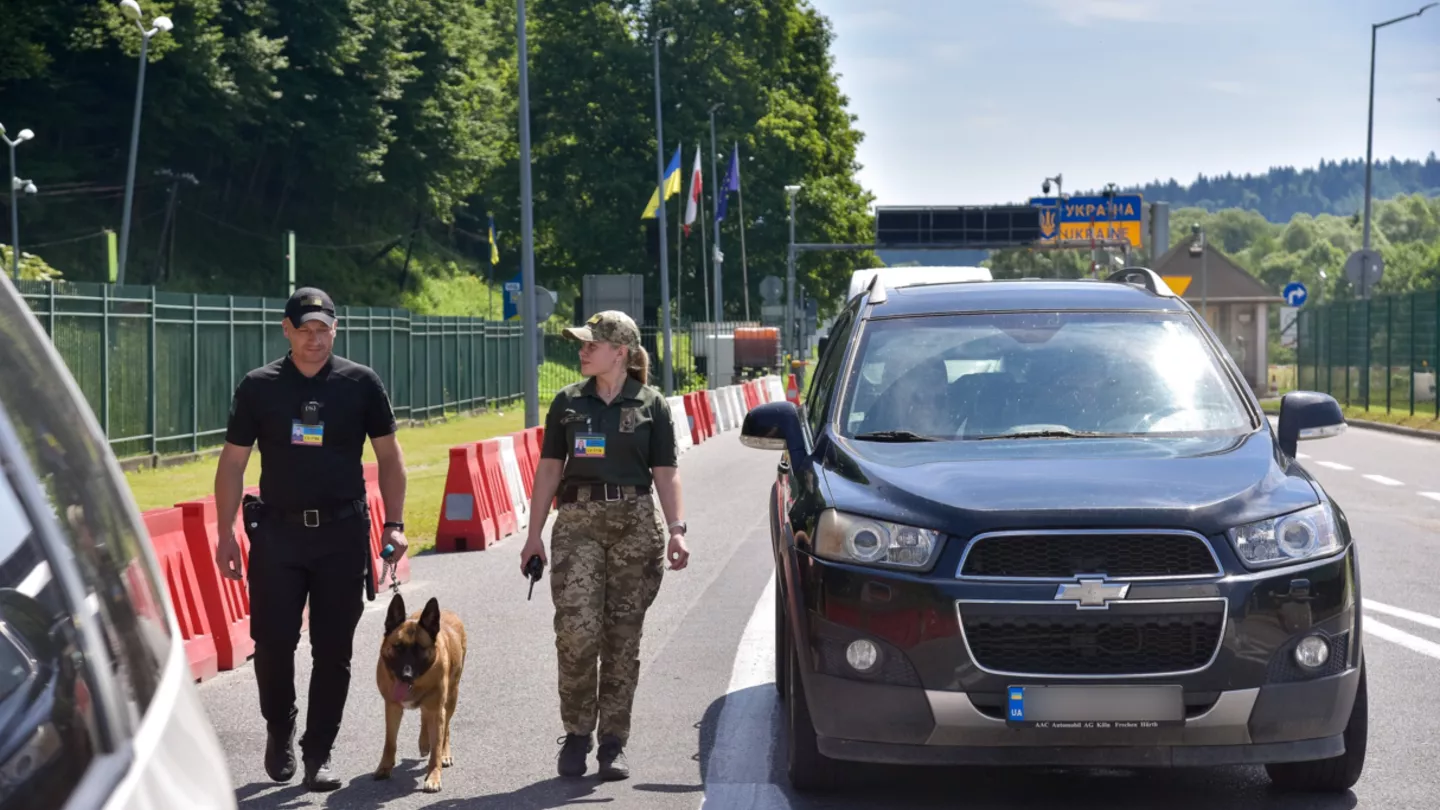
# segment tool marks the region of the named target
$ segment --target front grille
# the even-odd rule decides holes
[[[1221,639],[1225,619],[1223,602],[1202,602],[1187,605],[1148,606],[1138,609],[1097,611],[1063,614],[1048,610],[1042,615],[1017,615],[1012,611],[973,614],[962,604],[962,626],[973,661],[984,670],[1014,674],[1096,676],[1149,675],[1190,671],[1204,668],[1213,657]]]
[[[1036,578],[1070,579],[1078,575],[1098,575],[1113,578],[1137,578],[1217,575],[1221,573],[1206,541],[1195,535],[1158,533],[1098,534],[1021,534],[984,536],[975,541],[967,551],[960,573],[962,577]]]

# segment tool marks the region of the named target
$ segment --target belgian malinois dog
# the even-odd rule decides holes
[[[375,772],[375,779],[389,779],[395,763],[397,738],[404,712],[408,709],[420,709],[419,754],[430,758],[423,787],[427,793],[441,790],[442,768],[453,764],[450,746],[450,726],[455,710],[467,649],[466,631],[460,617],[450,610],[441,611],[437,598],[431,597],[422,610],[407,617],[403,598],[397,593],[392,599],[386,618],[384,638],[376,670],[377,684],[386,707],[386,739],[380,764]]]

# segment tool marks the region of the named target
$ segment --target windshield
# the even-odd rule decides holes
[[[980,439],[1002,437],[1063,438],[1069,436],[1184,436],[1237,434],[1253,429],[1251,416],[1191,319],[1185,313],[1127,312],[1042,312],[955,315],[882,319],[867,323],[839,413],[841,434],[854,438],[890,441],[912,439]]]

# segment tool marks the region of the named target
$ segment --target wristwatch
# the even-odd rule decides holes
[[[672,533],[678,530],[681,535],[686,535],[688,528],[687,522],[683,520],[679,520],[670,523],[668,527]]]
[[[383,525],[384,529],[393,528],[400,530],[402,533],[404,530],[404,523],[400,521],[386,521]]]

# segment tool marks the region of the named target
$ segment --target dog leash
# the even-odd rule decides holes
[[[390,588],[393,594],[399,595],[399,585],[397,571],[398,563],[398,559],[393,557],[395,551],[392,545],[387,544],[382,551],[383,568],[381,577],[382,583],[387,572],[390,579]]]

